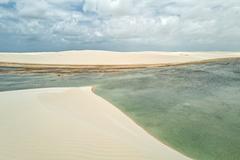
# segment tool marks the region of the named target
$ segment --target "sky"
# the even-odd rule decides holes
[[[96,50],[135,51],[143,51],[147,50],[162,51],[240,51],[240,0],[0,0],[0,51],[18,52],[31,51],[50,51],[73,50],[81,50],[85,49]]]

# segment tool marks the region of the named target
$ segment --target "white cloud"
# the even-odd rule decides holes
[[[133,0],[87,0],[86,2],[85,0],[84,11],[86,11],[95,12],[100,15],[103,16],[109,16],[109,15],[113,16],[117,16],[129,14],[131,13],[134,6]]]
[[[134,46],[143,49],[160,50],[164,49],[171,50],[240,50],[238,43],[240,39],[240,0],[214,0],[210,1],[206,0],[199,1],[195,0],[164,0],[160,1],[156,0],[84,0],[41,0],[37,1],[29,0],[0,0],[0,4],[6,5],[0,6],[0,36],[1,42],[7,43],[9,39],[5,37],[15,37],[14,40],[19,41],[20,45],[26,46],[30,39],[36,40],[36,48],[40,50],[45,48],[40,44],[47,40],[49,45],[52,44],[52,49],[60,49],[54,44],[59,43],[61,47],[66,45],[67,49],[96,48],[113,49],[109,46],[118,45],[120,49]],[[16,9],[6,4],[11,2],[16,5]],[[8,48],[14,48],[14,42],[13,44]],[[4,43],[1,44],[0,51]],[[19,48],[15,47],[16,51]]]

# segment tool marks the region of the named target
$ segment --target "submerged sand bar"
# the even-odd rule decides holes
[[[129,67],[129,65],[135,65],[136,67],[151,66],[171,65],[185,63],[190,63],[203,61],[216,59],[229,58],[240,58],[240,52],[149,52],[123,52],[97,51],[86,50],[84,51],[74,51],[52,52],[26,53],[0,53],[0,65],[12,65],[19,66],[24,65],[28,66],[35,65],[34,67],[37,67],[37,65],[41,65],[39,67],[49,66],[62,67],[82,67],[97,66],[95,67],[104,66],[116,66]]]
[[[0,159],[46,160],[108,160],[162,160],[182,160],[188,158],[168,147],[152,137],[114,106],[92,92],[90,87],[84,87],[80,88],[53,88],[24,90],[16,91],[0,92]]]

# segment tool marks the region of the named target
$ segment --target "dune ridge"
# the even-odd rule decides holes
[[[185,156],[177,152],[156,140],[114,106],[100,97],[96,95],[91,91],[91,87],[81,87],[79,88],[54,88],[34,89],[14,91],[0,92],[0,159],[4,159],[45,160],[61,159],[76,160],[86,159],[91,160],[111,159],[132,160],[158,160],[162,159],[167,160],[177,160],[190,159]]]

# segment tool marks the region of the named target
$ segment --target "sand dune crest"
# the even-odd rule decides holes
[[[90,87],[84,87],[82,88],[62,88],[40,89],[5,92],[0,92],[0,159],[9,160],[61,160],[115,160],[142,160],[140,159],[149,160],[171,159],[178,160],[188,158],[162,144],[147,133],[121,112],[114,106],[92,92]]]

